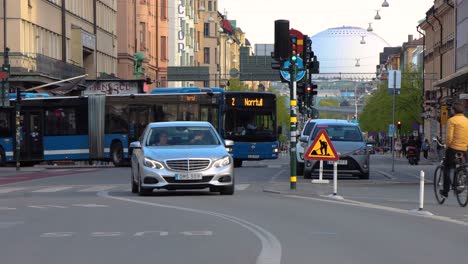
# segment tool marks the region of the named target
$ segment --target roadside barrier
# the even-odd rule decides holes
[[[422,169],[420,172],[420,176],[419,195],[419,207],[420,208],[409,211],[412,213],[423,215],[434,215],[430,212],[426,211],[424,211],[424,195],[425,177],[425,173]]]

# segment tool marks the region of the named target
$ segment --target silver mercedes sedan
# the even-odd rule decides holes
[[[232,157],[229,153],[229,149],[233,146],[234,142],[230,140],[223,140],[209,122],[197,121],[175,121],[173,122],[157,122],[148,124],[139,141],[132,142],[129,146],[132,150],[131,167],[131,180],[132,192],[141,195],[148,195],[155,189],[165,189],[169,190],[184,189],[201,189],[208,188],[212,192],[219,192],[224,195],[232,195],[234,191],[234,166]]]

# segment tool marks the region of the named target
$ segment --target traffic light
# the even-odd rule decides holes
[[[289,36],[290,44],[290,63],[292,64],[296,64],[297,60],[297,55],[298,57],[297,50],[297,37],[295,35],[291,35]]]
[[[397,129],[400,130],[401,130],[402,123],[400,122],[402,121],[397,121]]]
[[[317,85],[315,84],[308,84],[307,87],[307,93],[310,97],[311,96],[317,95]]]
[[[302,58],[304,59],[304,65],[308,65],[314,55],[314,53],[312,50],[312,40],[306,35],[304,35],[304,46]]]

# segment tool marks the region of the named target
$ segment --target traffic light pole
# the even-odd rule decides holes
[[[395,127],[395,106],[396,82],[396,71],[394,71],[394,80],[392,92],[392,123],[394,127],[393,131],[391,132],[393,133],[392,138],[392,172],[394,172],[395,156],[395,152],[394,150],[396,130]]]
[[[296,132],[297,117],[295,112],[295,108],[297,104],[296,95],[297,83],[296,79],[297,73],[297,66],[294,62],[289,66],[290,78],[290,165],[290,189],[294,190],[296,187],[297,178],[296,173],[296,154],[295,156],[296,148],[296,142],[297,130]]]

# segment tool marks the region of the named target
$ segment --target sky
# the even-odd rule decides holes
[[[416,38],[421,37],[416,28],[419,21],[425,18],[425,14],[432,6],[435,0],[387,0],[389,7],[382,7],[383,0],[218,0],[218,11],[226,15],[229,20],[236,20],[237,26],[242,29],[252,46],[256,44],[274,44],[274,21],[281,19],[289,20],[290,27],[298,30],[305,35],[312,36],[329,28],[351,26],[367,29],[370,22],[374,33],[385,39],[391,46],[401,46],[411,34]],[[378,9],[381,17],[380,21],[374,19]]]

